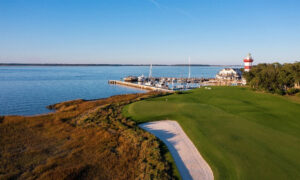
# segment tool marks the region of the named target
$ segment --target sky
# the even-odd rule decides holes
[[[278,62],[283,63],[300,61],[300,0],[295,0],[0,0],[0,63],[122,63],[147,64],[151,63],[168,64],[188,63],[189,55],[193,64],[232,65],[241,65],[244,57],[250,52],[254,59],[255,64],[266,62]]]

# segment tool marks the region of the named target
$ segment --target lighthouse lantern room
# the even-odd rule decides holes
[[[244,60],[244,70],[247,72],[249,72],[252,66],[253,59],[250,53],[249,53],[245,59]]]

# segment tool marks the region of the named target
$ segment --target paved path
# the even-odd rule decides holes
[[[214,178],[213,173],[211,169],[207,163],[203,158],[194,145],[176,121],[165,120],[161,121],[151,122],[138,125],[143,129],[153,134],[164,142],[167,146],[172,155],[179,170],[181,177],[185,180],[193,179],[196,180],[213,180]]]

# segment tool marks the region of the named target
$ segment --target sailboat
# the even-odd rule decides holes
[[[192,78],[190,77],[191,75],[190,62],[190,56],[189,59],[189,68],[188,79]]]
[[[150,64],[149,75],[149,80],[152,76],[152,64]]]
[[[154,85],[154,84],[151,79],[152,77],[152,64],[150,64],[149,74],[148,79],[148,80],[145,84],[145,85],[150,86]]]

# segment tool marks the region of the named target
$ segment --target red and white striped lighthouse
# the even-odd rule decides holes
[[[249,72],[252,66],[253,59],[252,58],[250,52],[244,60],[244,68],[245,72]]]

